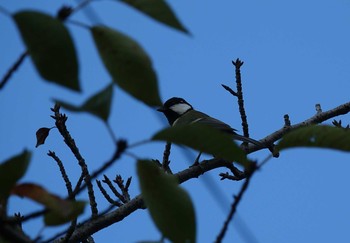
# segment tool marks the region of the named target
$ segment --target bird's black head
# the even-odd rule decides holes
[[[188,102],[181,98],[175,97],[168,99],[163,105],[163,106],[157,109],[160,112],[164,113],[170,125],[172,125],[175,121],[177,119],[185,113],[190,110],[193,110],[193,108]]]

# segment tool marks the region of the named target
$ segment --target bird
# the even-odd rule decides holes
[[[221,131],[232,135],[232,139],[254,144],[260,147],[265,147],[262,143],[256,140],[240,135],[236,133],[237,130],[233,128],[229,125],[202,112],[195,110],[192,105],[182,98],[176,97],[172,97],[165,102],[162,106],[157,109],[157,111],[162,112],[168,120],[170,126],[185,125],[192,124],[196,124],[194,123],[210,126]]]

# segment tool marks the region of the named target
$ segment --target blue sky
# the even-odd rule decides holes
[[[239,114],[236,102],[219,84],[223,83],[235,87],[232,60],[239,58],[245,62],[242,68],[244,95],[251,137],[259,139],[283,127],[283,114],[289,114],[292,123],[299,123],[315,114],[315,104],[320,103],[324,111],[349,101],[350,59],[350,1],[221,1],[168,1],[180,20],[192,32],[189,36],[164,26],[115,1],[95,1],[90,5],[98,14],[104,24],[121,31],[136,39],[150,55],[159,80],[160,93],[163,100],[176,96],[183,97],[196,108],[224,121],[241,131]],[[293,149],[282,153],[280,158],[269,161],[253,178],[249,188],[238,208],[238,218],[228,232],[223,242],[348,242],[350,237],[348,231],[350,196],[347,189],[350,179],[348,175],[350,167],[348,154],[329,150],[309,149]],[[50,109],[53,105],[52,98],[60,99],[79,105],[89,96],[106,86],[111,79],[102,64],[88,31],[74,24],[67,24],[75,42],[79,58],[82,93],[78,94],[42,80],[28,58],[0,93],[0,162],[27,148],[34,151],[30,168],[23,181],[40,183],[54,193],[65,196],[65,187],[54,162],[46,154],[48,150],[54,150],[64,163],[72,180],[79,177],[79,167],[56,130],[52,131],[45,145],[35,149],[35,131],[40,127],[53,125]],[[242,182],[220,181],[218,175],[225,169],[217,169],[200,178],[184,184],[195,204],[198,224],[198,242],[213,242],[227,215],[232,196],[237,193]],[[131,143],[146,139],[166,125],[164,118],[157,112],[135,100],[119,89],[115,88],[110,122],[118,138],[126,138]],[[113,154],[113,142],[102,122],[90,115],[67,112],[69,129],[92,171]],[[151,222],[147,212],[141,209],[124,220],[94,235],[96,242],[133,242],[159,239],[160,235]],[[2,76],[25,48],[13,21],[8,16],[0,15],[2,35],[0,70]],[[0,5],[12,13],[25,9],[34,9],[53,14],[64,4],[74,5],[74,1],[15,1],[5,1]],[[139,192],[134,159],[124,155],[106,174],[112,178],[117,173],[124,177],[133,176],[131,195],[136,196]],[[143,158],[162,158],[163,144],[155,143],[134,148],[132,152]],[[171,155],[171,166],[174,172],[184,169],[192,162],[178,148],[174,148]],[[12,198],[9,212],[28,212],[41,207],[26,200]],[[41,219],[25,225],[24,229],[35,237],[42,227]],[[96,20],[88,19],[81,10],[70,19],[91,25],[96,24]],[[249,155],[260,162],[268,155],[268,150]],[[222,196],[214,196],[208,189],[207,184],[219,187]],[[44,228],[43,235],[49,235],[57,228]],[[108,205],[97,191],[101,208]],[[343,116],[343,124],[349,123],[349,116]],[[218,201],[227,207],[226,213],[220,207]],[[249,236],[242,236],[247,227],[250,231]],[[82,200],[88,196],[81,194]]]

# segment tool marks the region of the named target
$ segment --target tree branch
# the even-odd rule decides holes
[[[302,122],[295,124],[296,125],[285,126],[262,139],[259,141],[265,144],[272,144],[283,137],[283,135],[284,135],[290,131],[294,130],[298,128],[321,123],[332,118],[349,113],[350,111],[350,101],[339,106],[327,111],[323,112],[317,112],[315,115],[308,119]],[[249,145],[246,151],[247,153],[251,153],[260,150],[261,148],[253,144],[249,144]]]
[[[127,203],[123,205],[119,208],[109,213],[91,220],[83,224],[75,231],[70,240],[70,242],[75,242],[85,238],[93,234],[102,229],[122,220],[129,215],[138,209],[142,209],[145,208],[141,195],[138,195]],[[260,140],[262,142],[272,143],[280,139],[286,133],[297,128],[313,124],[317,124],[337,116],[346,114],[350,112],[350,102],[348,102],[328,111],[318,113],[314,116],[300,123],[280,129]],[[175,174],[178,177],[179,183],[183,183],[190,179],[197,178],[207,172],[220,167],[228,167],[231,162],[216,158],[203,161],[200,165],[191,167]],[[249,146],[247,153],[251,153],[260,149],[256,146]]]

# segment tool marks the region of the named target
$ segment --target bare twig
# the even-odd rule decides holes
[[[63,179],[65,183],[69,198],[70,197],[71,197],[73,192],[72,187],[72,185],[69,179],[63,164],[62,162],[55,153],[56,152],[50,151],[48,152],[48,156],[52,157],[56,162],[59,168]]]
[[[27,57],[28,53],[27,51],[24,51],[18,58],[15,62],[9,69],[0,82],[0,91],[3,88],[12,76],[14,72],[18,69],[25,59]]]
[[[103,182],[108,185],[108,186],[113,193],[118,199],[124,203],[126,202],[126,201],[123,196],[123,195],[119,193],[112,183],[112,182],[105,174],[104,176],[104,180],[101,182]]]
[[[84,158],[81,155],[78,148],[77,147],[74,140],[71,136],[65,124],[68,118],[65,114],[61,114],[60,111],[60,106],[56,104],[54,108],[52,108],[53,113],[55,114],[51,117],[55,120],[55,124],[63,138],[66,144],[70,149],[76,158],[81,169],[84,177],[84,180],[87,186],[91,211],[92,213],[92,217],[97,217],[98,213],[97,205],[90,176],[87,165]]]
[[[221,84],[224,89],[228,91],[228,92],[234,96],[238,97],[237,96],[237,93],[230,88],[229,86],[222,84]]]
[[[245,137],[249,137],[249,132],[247,118],[244,106],[244,101],[243,96],[242,85],[240,67],[245,63],[241,61],[241,60],[237,58],[236,61],[232,61],[232,63],[235,67],[236,81],[237,90],[237,94],[239,110],[242,122],[243,133]]]
[[[111,198],[105,189],[104,189],[100,180],[96,180],[96,182],[101,192],[107,201],[111,204],[115,206],[119,207],[123,205],[122,203]]]
[[[215,242],[218,243],[222,242],[223,239],[227,230],[229,224],[232,219],[237,209],[237,207],[241,200],[244,194],[247,189],[252,176],[256,170],[257,168],[255,163],[251,163],[252,167],[247,170],[246,171],[247,176],[245,181],[242,186],[237,196],[234,197],[234,200],[231,206],[231,209],[227,218],[225,221],[223,226]]]
[[[172,173],[170,168],[169,166],[170,162],[169,158],[171,150],[171,143],[169,142],[167,142],[165,146],[165,148],[163,154],[162,167],[164,171]]]
[[[130,201],[129,187],[131,183],[132,177],[129,177],[124,186],[124,181],[121,176],[122,175],[116,175],[116,179],[112,181],[114,181],[117,184],[121,191],[123,196],[123,202],[126,203],[129,201]]]
[[[45,213],[49,211],[46,209],[43,210],[39,210],[35,212],[33,212],[27,215],[28,216],[23,216],[20,220],[22,223],[29,220],[42,216]]]
[[[108,122],[106,123],[105,123],[107,127],[109,133],[113,141],[113,142],[117,144],[117,139],[115,134],[112,128]]]

